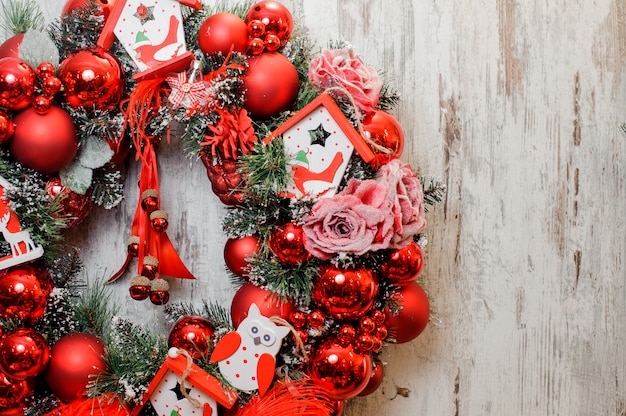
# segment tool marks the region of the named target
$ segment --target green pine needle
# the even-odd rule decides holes
[[[433,206],[442,201],[445,195],[446,187],[441,181],[432,178],[428,180],[428,185],[424,187],[424,203],[428,206]],[[426,182],[426,178],[420,178],[420,183],[425,184]]]
[[[26,33],[29,29],[43,31],[45,26],[45,18],[39,6],[35,0],[10,0],[2,2],[0,13],[0,27],[4,32],[10,36]]]
[[[217,329],[223,328],[229,330],[233,328],[230,317],[230,312],[220,304],[208,301],[204,299],[201,309],[190,303],[175,303],[166,305],[164,311],[169,320],[174,322],[183,317],[188,316],[201,316],[205,318]]]
[[[261,204],[266,205],[268,200],[284,191],[288,186],[289,178],[286,167],[289,159],[285,152],[282,138],[277,138],[266,144],[258,143],[255,147],[253,153],[241,157],[242,164],[241,171],[244,175],[245,191],[252,196],[252,200],[257,199],[261,201]]]

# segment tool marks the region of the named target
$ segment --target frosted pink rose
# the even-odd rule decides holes
[[[394,234],[392,208],[388,196],[388,188],[385,184],[372,180],[361,182],[352,179],[345,190],[331,198],[322,198],[314,206],[311,211],[304,219],[305,246],[308,251],[320,259],[327,259],[338,253],[348,253],[361,255],[368,251],[372,251],[387,248],[391,239]]]
[[[313,85],[323,90],[332,87],[344,88],[354,99],[359,108],[365,112],[373,111],[378,102],[382,83],[375,69],[366,65],[360,57],[351,49],[336,49],[332,50],[325,50],[319,55],[313,58],[309,66],[308,76]]]
[[[387,185],[389,189],[388,197],[392,204],[392,211],[394,222],[394,235],[391,240],[390,244],[390,248],[401,248],[407,245],[412,241],[412,237],[420,232],[426,225],[425,215],[423,201],[423,191],[421,183],[409,164],[405,164],[398,159],[394,159],[380,168],[377,173],[377,179],[379,183],[383,183]]]

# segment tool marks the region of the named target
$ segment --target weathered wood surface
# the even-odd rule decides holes
[[[441,178],[448,186],[445,202],[429,213],[427,260],[423,280],[432,300],[433,322],[415,342],[385,349],[386,376],[383,388],[368,398],[354,399],[346,409],[346,415],[626,415],[626,178],[626,140],[618,127],[626,118],[626,0],[554,0],[521,2],[510,0],[393,1],[373,0],[295,0],[286,2],[322,47],[329,39],[348,39],[367,62],[389,75],[404,98],[396,114],[407,137],[403,159],[420,168],[422,174]],[[175,284],[173,299],[198,302],[205,297],[229,304],[233,291],[225,276],[222,251],[225,240],[219,225],[224,208],[211,193],[201,164],[185,159],[175,141],[160,152],[164,207],[171,213],[169,234],[199,280]],[[112,271],[123,258],[128,227],[136,203],[135,168],[130,167],[126,203],[113,212],[98,211],[70,237],[83,249],[90,279]],[[114,287],[123,312],[141,322],[162,324],[160,308],[127,300],[127,281]],[[60,9],[63,0],[40,0],[48,10]]]

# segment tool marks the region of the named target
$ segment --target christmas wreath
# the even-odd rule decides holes
[[[285,414],[340,415],[345,400],[374,392],[383,378],[383,366],[377,356],[385,344],[408,342],[421,334],[429,319],[429,299],[416,281],[422,269],[426,207],[441,199],[442,185],[419,177],[412,167],[399,160],[404,142],[402,128],[390,114],[400,97],[347,43],[337,42],[319,51],[285,6],[275,1],[208,6],[197,0],[68,0],[60,17],[46,29],[36,4],[29,0],[12,0],[3,4],[4,23],[16,34],[0,45],[0,230],[4,236],[0,264],[0,414],[23,415],[210,415],[222,410],[227,415]],[[161,207],[157,162],[158,147],[182,139],[187,153],[203,162],[214,193],[229,207],[222,226],[226,234],[225,263],[238,289],[229,310],[207,299],[201,306],[170,302],[168,279],[194,279],[167,235],[169,216]],[[83,221],[95,204],[112,210],[123,200],[124,162],[134,158],[141,166],[137,207],[129,228],[126,261],[106,282],[84,282],[78,250],[67,246],[63,231]],[[173,324],[168,334],[156,334],[116,314],[107,284],[128,280],[130,298],[160,304]]]

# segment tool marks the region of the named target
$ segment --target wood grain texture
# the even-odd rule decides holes
[[[400,415],[626,415],[626,140],[618,127],[626,118],[626,0],[571,0],[519,1],[452,0],[448,2],[407,0],[291,0],[286,3],[320,46],[337,39],[349,40],[368,63],[384,71],[404,98],[396,113],[406,135],[405,159],[427,176],[442,178],[448,187],[445,202],[427,214],[429,241],[423,280],[432,301],[433,320],[423,335],[411,343],[385,348],[386,376],[382,388],[369,397],[352,400],[344,413],[349,416]],[[170,236],[199,280],[174,283],[173,299],[199,302],[206,297],[228,305],[234,292],[225,275],[222,251],[225,240],[219,224],[225,209],[212,194],[201,164],[184,158],[176,140],[159,151],[164,206],[170,213]],[[123,259],[127,231],[136,201],[136,166],[129,166],[126,201],[117,211],[96,211],[86,223],[69,235],[85,256],[88,277],[94,279],[114,269]],[[167,331],[160,308],[128,300],[126,281],[113,287],[125,315]],[[61,0],[39,0],[47,10],[60,10]]]

